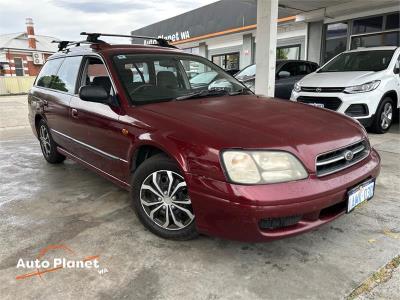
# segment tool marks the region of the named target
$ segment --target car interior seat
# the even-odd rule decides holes
[[[160,87],[168,88],[169,89],[177,89],[178,87],[178,81],[176,77],[173,72],[169,71],[159,71],[157,74],[157,85]]]

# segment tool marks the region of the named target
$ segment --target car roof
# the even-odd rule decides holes
[[[352,50],[346,51],[346,53],[353,52],[368,51],[385,50],[395,50],[400,47],[392,46],[382,46],[378,47],[360,47],[356,49]]]

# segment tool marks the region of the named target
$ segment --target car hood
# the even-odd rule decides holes
[[[362,84],[369,82],[376,79],[380,76],[380,72],[368,71],[359,71],[357,72],[323,72],[319,73],[317,72],[309,74],[299,81],[299,85],[307,87],[344,87]]]
[[[181,138],[196,144],[206,145],[211,148],[218,150],[229,148],[260,149],[277,149],[290,151],[299,157],[312,168],[315,163],[315,158],[318,154],[351,144],[366,137],[360,125],[350,118],[328,110],[316,108],[305,104],[288,101],[252,96],[230,96],[201,99],[194,99],[146,105],[143,109],[158,115],[158,118],[167,118],[166,126]]]

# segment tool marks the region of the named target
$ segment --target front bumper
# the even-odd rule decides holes
[[[351,167],[331,175],[319,178],[312,173],[308,179],[293,182],[264,185],[237,185],[192,175],[188,175],[188,183],[198,231],[202,233],[223,238],[251,242],[263,242],[291,236],[311,230],[336,218],[345,213],[347,203],[346,198],[348,190],[369,178],[376,178],[380,171],[380,156],[373,149],[367,158]],[[294,225],[272,229],[261,229],[260,221],[267,218],[278,218],[301,215],[300,221]]]
[[[357,105],[358,104],[366,105],[368,109],[368,114],[359,116],[352,117],[359,121],[365,126],[364,124],[370,125],[373,120],[376,111],[380,101],[384,93],[379,88],[370,92],[362,93],[351,94],[341,93],[324,93],[306,92],[302,91],[298,92],[292,91],[291,95],[290,100],[295,101],[302,96],[308,97],[312,97],[316,99],[315,103],[318,103],[318,97],[325,97],[340,98],[341,104],[336,111],[340,113],[345,114],[346,110],[353,104]]]

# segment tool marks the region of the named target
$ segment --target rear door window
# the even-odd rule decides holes
[[[72,57],[67,57],[63,62],[57,73],[57,76],[54,77],[51,83],[51,88],[60,91],[75,94],[76,88],[77,79],[82,59],[82,56],[76,56]]]
[[[63,60],[64,59],[53,59],[48,61],[47,61],[41,70],[39,74],[35,83],[36,86],[44,87],[49,89],[52,81],[56,76],[58,70]]]

